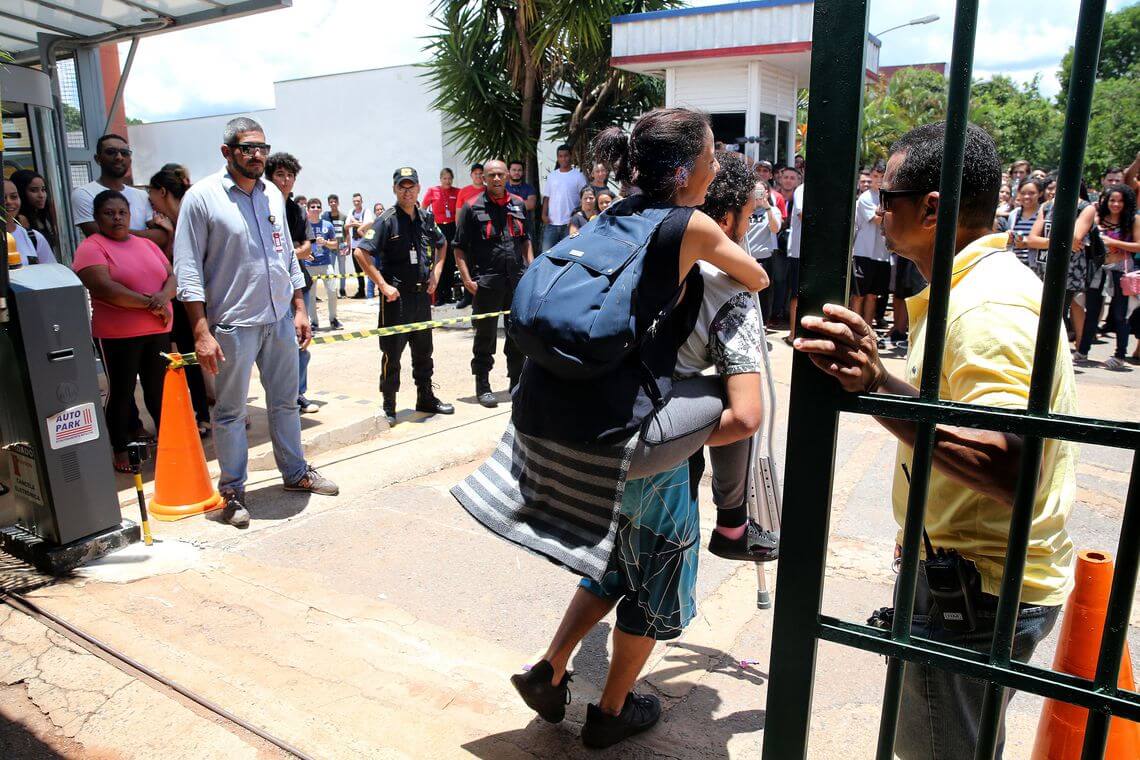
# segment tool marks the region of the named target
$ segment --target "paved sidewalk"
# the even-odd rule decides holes
[[[506,678],[540,655],[576,583],[569,574],[486,533],[457,506],[446,490],[479,463],[502,432],[509,406],[490,411],[464,400],[463,332],[439,338],[454,343],[440,383],[460,400],[455,417],[420,420],[410,414],[381,437],[314,457],[343,490],[338,499],[285,493],[273,472],[258,473],[250,485],[251,528],[240,531],[198,518],[154,525],[159,545],[131,547],[63,581],[49,583],[18,567],[0,568],[3,588],[24,588],[37,604],[317,758],[758,757],[763,735],[772,612],[755,609],[755,571],[701,552],[698,592],[700,615],[680,639],[655,648],[647,678],[666,706],[660,727],[606,753],[586,753],[577,738],[588,701],[595,699],[603,682],[612,621],[605,621],[574,657],[573,701],[563,725],[546,725],[522,706]],[[62,757],[276,757],[277,750],[112,668],[36,623],[0,607],[0,712],[41,745]],[[841,423],[824,612],[859,622],[890,599],[890,554],[895,530],[887,501],[894,443],[883,429],[865,419],[845,415]],[[872,757],[884,674],[883,659],[831,645],[820,645],[811,758]],[[1072,526],[1079,547],[1114,550],[1130,460],[1119,452],[1085,446],[1078,473],[1079,493]],[[1127,419],[1140,418],[1139,373],[1113,373],[1091,366],[1080,375],[1082,408]],[[1010,705],[1008,758],[1028,756],[1041,701],[1022,694]],[[329,386],[347,393],[365,381],[367,360],[330,356]],[[791,352],[773,335],[777,377],[787,378]],[[702,498],[704,542],[714,521],[706,483]],[[1131,644],[1134,658],[1140,656],[1140,611],[1133,611]],[[1044,643],[1033,661],[1050,664],[1056,642]],[[124,500],[124,515],[134,517],[133,494]],[[781,406],[777,429],[785,426],[786,406]],[[158,715],[148,731],[140,721]]]

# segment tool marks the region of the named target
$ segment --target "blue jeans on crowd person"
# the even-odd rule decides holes
[[[567,237],[569,233],[569,224],[561,225],[546,224],[543,229],[541,252],[545,252],[551,248],[563,239]]]
[[[276,465],[286,483],[296,482],[303,477],[307,469],[302,447],[300,418],[297,411],[298,385],[298,347],[293,319],[290,313],[273,324],[247,327],[216,325],[213,333],[225,358],[215,379],[215,403],[212,409],[213,437],[220,470],[219,489],[243,493],[248,471],[248,442],[245,422],[247,415],[246,405],[253,366],[257,365],[264,390],[269,419],[269,428]]]
[[[902,760],[935,760],[973,757],[979,734],[979,720],[986,683],[930,666],[907,662],[904,670],[902,699],[894,752]],[[942,626],[941,617],[934,609],[925,573],[921,569],[918,575],[911,635],[986,653],[990,653],[995,623],[996,597],[982,593],[977,612],[977,627],[972,633],[949,632]],[[1028,662],[1036,645],[1048,635],[1059,617],[1060,607],[1021,604],[1015,630],[1011,657],[1018,662]],[[1006,707],[1015,692],[1007,689],[995,759],[1001,760],[1005,739],[1004,720]]]
[[[306,394],[308,385],[307,378],[309,365],[311,357],[310,353],[308,349],[302,349],[298,351],[299,359],[299,365],[298,396],[302,397]]]

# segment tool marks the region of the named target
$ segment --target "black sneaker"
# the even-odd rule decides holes
[[[590,748],[600,749],[611,746],[627,738],[648,730],[658,722],[661,712],[659,700],[654,695],[640,695],[630,691],[621,712],[618,716],[609,715],[593,704],[587,706],[587,715],[581,734],[583,744]]]
[[[774,532],[763,530],[754,520],[749,519],[745,532],[736,540],[729,539],[715,529],[711,536],[708,548],[712,554],[730,560],[760,562],[778,560],[779,534]]]
[[[343,324],[337,319],[332,319],[329,326],[333,329],[343,329]]]
[[[552,684],[553,670],[549,662],[542,660],[534,665],[529,672],[511,676],[510,681],[526,704],[547,722],[555,723],[561,722],[565,715],[565,709],[571,698],[568,684],[572,679],[571,672],[565,672],[558,687]]]
[[[221,494],[226,503],[223,508],[211,511],[206,514],[207,519],[214,521],[226,523],[238,528],[247,528],[250,521],[250,516],[244,505],[244,494],[226,490]]]

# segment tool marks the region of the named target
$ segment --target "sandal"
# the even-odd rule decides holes
[[[117,460],[113,463],[114,470],[118,473],[129,474],[133,474],[134,472],[133,468],[129,462],[124,462]]]

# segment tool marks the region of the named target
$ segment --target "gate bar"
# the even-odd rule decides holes
[[[1067,105],[1057,189],[1052,215],[1052,227],[1027,411],[1034,414],[1048,413],[1051,401],[1062,319],[1065,280],[1070,260],[1078,197],[1105,11],[1105,0],[1082,0],[1078,21]],[[1034,509],[1039,482],[1044,439],[1039,434],[1024,437],[1021,464],[1015,496],[1005,565],[996,613],[990,660],[994,666],[1008,667],[1011,657]],[[1005,687],[990,680],[985,690],[979,722],[979,735],[974,760],[992,760],[1002,733],[1002,719],[1006,702]]]
[[[998,407],[982,407],[977,405],[950,401],[927,402],[908,397],[883,394],[865,395],[850,394],[840,400],[841,411],[851,413],[922,422],[927,422],[1026,435],[1040,435],[1049,438],[1126,449],[1140,449],[1140,427],[1134,423],[1120,423],[1061,414],[1031,414],[1024,410]]]
[[[959,0],[956,7],[941,171],[939,182],[939,203],[936,223],[934,253],[919,396],[923,402],[938,403],[953,264],[957,249],[957,231],[979,0]],[[932,421],[919,423],[912,453],[912,470],[903,530],[901,564],[895,590],[895,608],[891,634],[892,640],[909,644],[920,555],[920,549],[936,435],[936,424]],[[892,760],[906,663],[900,658],[889,658],[878,738],[877,757],[881,760]]]
[[[769,694],[780,694],[779,700],[768,700],[763,760],[806,759],[811,717],[819,617],[824,586],[838,421],[838,400],[844,393],[833,380],[817,370],[808,356],[797,351],[793,359],[786,456],[786,474],[782,503],[812,506],[784,511],[771,649]],[[816,0],[813,12],[812,96],[810,100],[807,151],[810,160],[804,191],[799,313],[821,314],[824,303],[846,303],[855,200],[852,190],[857,170],[863,95],[866,77],[864,55],[869,0]],[[828,452],[827,465],[820,468],[821,452]]]
[[[821,620],[819,635],[821,639],[892,658],[902,658],[912,663],[934,667],[984,681],[992,680],[1012,689],[1082,706],[1095,708],[1106,703],[1115,715],[1140,722],[1140,696],[1132,692],[1118,690],[1113,694],[1100,694],[1093,691],[1093,681],[1014,661],[1008,669],[996,669],[989,663],[987,654],[919,637],[908,643],[892,641],[888,631],[825,616]]]
[[[1134,454],[1128,494],[1126,498],[1120,538],[1117,549],[1115,569],[1109,597],[1095,680],[1097,690],[1116,695],[1122,658],[1125,647],[1138,572],[1140,572],[1140,451]],[[1090,710],[1086,726],[1082,760],[1100,760],[1106,752],[1111,711]]]

